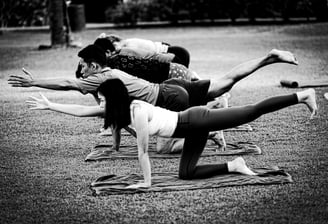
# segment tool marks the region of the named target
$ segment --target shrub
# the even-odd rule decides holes
[[[0,0],[0,27],[15,26],[38,26],[48,24],[47,9],[47,0]]]

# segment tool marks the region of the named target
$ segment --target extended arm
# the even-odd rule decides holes
[[[30,100],[26,101],[27,104],[32,107],[29,109],[36,110],[50,110],[75,116],[81,117],[102,116],[104,113],[104,109],[99,107],[100,106],[86,106],[71,104],[61,104],[50,102],[44,95],[40,93],[40,94],[42,98],[31,97],[32,100]]]
[[[148,153],[149,134],[148,129],[148,114],[147,110],[143,109],[142,107],[136,106],[134,110],[134,114],[136,123],[135,126],[137,134],[137,135],[138,157],[144,177],[144,182],[128,186],[128,188],[132,188],[149,187],[151,186],[151,166]]]
[[[37,87],[55,90],[74,90],[81,91],[79,87],[74,79],[57,78],[49,79],[35,79],[33,78],[31,73],[23,68],[23,73],[24,71],[25,76],[13,75],[10,76],[8,80],[8,84],[12,85],[12,87]]]

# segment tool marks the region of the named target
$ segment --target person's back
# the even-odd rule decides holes
[[[129,38],[121,41],[121,47],[124,48],[134,49],[154,54],[163,53],[167,53],[168,47],[168,45],[164,44],[161,42],[156,42],[149,40],[137,38]]]
[[[117,53],[121,55],[133,56],[138,58],[147,59],[157,60],[160,62],[169,63],[173,61],[175,56],[174,54],[168,53],[153,53],[148,51],[144,51],[139,49],[131,48],[123,48]]]
[[[161,83],[168,79],[168,75],[170,70],[170,63],[160,62],[159,60],[147,59],[143,59],[138,57],[127,55],[118,54],[114,54],[107,58],[107,64],[110,68],[122,70],[123,71],[134,76],[141,78],[153,83]]]
[[[86,78],[76,80],[80,88],[82,93],[85,94],[89,93],[93,95],[97,95],[97,89],[101,83],[109,79],[116,78],[122,80],[128,90],[129,94],[133,97],[137,99],[143,100],[151,104],[155,105],[158,97],[159,89],[159,84],[151,83],[143,79],[141,79],[135,76],[130,75],[125,72],[116,69],[104,68],[103,70],[97,73],[90,75]]]
[[[114,69],[107,72],[111,72],[113,77],[116,78],[120,79],[124,84],[128,90],[130,96],[147,102],[154,105],[156,104],[157,99],[159,91],[159,85],[154,83],[149,82],[143,79],[130,75],[125,72],[124,72],[120,70]]]
[[[148,103],[143,101],[137,100],[133,100],[130,106],[131,124],[132,127],[135,128],[136,122],[134,111],[134,107],[142,107],[147,113],[151,114],[150,118],[148,121],[148,131],[150,136],[157,136],[168,137],[172,136],[176,127],[178,116],[177,112],[176,112],[169,110],[156,106],[151,105]]]

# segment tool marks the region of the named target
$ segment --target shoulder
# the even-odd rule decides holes
[[[135,122],[139,123],[140,122],[150,121],[152,119],[153,109],[152,111],[153,105],[150,104],[146,102],[138,100],[133,100],[130,107],[131,115],[135,121]]]
[[[132,111],[139,111],[143,113],[147,112],[147,110],[148,112],[150,108],[151,110],[152,105],[146,102],[138,100],[133,100],[130,107]]]
[[[131,103],[131,108],[138,108],[145,107],[145,104],[143,103],[146,103],[140,100],[133,100]]]

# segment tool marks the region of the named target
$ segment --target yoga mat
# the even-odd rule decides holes
[[[108,195],[129,194],[155,192],[165,192],[187,190],[208,189],[232,186],[251,185],[261,185],[284,184],[293,182],[291,175],[277,167],[263,168],[251,169],[255,172],[260,174],[256,176],[250,176],[237,173],[232,173],[213,177],[205,179],[185,180],[178,179],[178,173],[152,173],[152,185],[150,188],[126,189],[127,186],[143,181],[143,176],[138,174],[130,174],[126,176],[108,175],[100,177],[91,183],[90,188],[95,196],[102,195],[100,196]]]
[[[281,80],[280,82],[281,86],[287,87],[290,88],[301,88],[318,87],[328,87],[328,81],[326,80],[308,81],[300,82],[293,80]]]
[[[225,128],[224,132],[229,132],[244,131],[253,131],[253,129],[249,124],[245,124],[243,125],[237,126],[232,128],[226,129]],[[129,132],[125,131],[124,130],[121,134],[121,136],[131,136],[131,134]],[[112,133],[108,133],[110,134],[102,135],[105,136],[112,136]]]
[[[253,127],[252,129],[251,125],[247,124],[243,124],[245,125],[242,125],[231,128],[223,130],[223,132],[228,132],[243,131],[253,131]]]
[[[120,146],[120,151],[107,150],[112,146],[110,145],[98,145],[85,159],[86,162],[91,161],[97,161],[109,159],[138,159],[138,155],[137,146],[133,145],[126,145]],[[252,143],[246,142],[239,142],[235,144],[227,144],[227,149],[224,151],[216,151],[217,147],[216,145],[206,146],[206,147],[201,156],[203,157],[216,156],[244,155],[249,154],[258,155],[262,153],[260,148],[256,145]],[[148,152],[150,158],[163,159],[176,158],[180,158],[180,153],[165,154],[161,154],[157,153],[155,148],[155,144],[149,144],[149,148]],[[109,151],[105,156],[103,153],[104,149]]]

